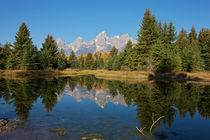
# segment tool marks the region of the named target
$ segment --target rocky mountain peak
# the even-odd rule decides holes
[[[79,42],[83,42],[84,40],[83,41],[82,37],[78,37],[75,41]]]
[[[56,41],[60,50],[63,49],[66,55],[70,55],[70,54],[72,50],[77,54],[75,55],[79,55],[83,53],[86,54],[89,52],[93,53],[97,51],[106,52],[110,51],[114,45],[120,51],[122,51],[123,50],[125,46],[128,41],[129,40],[130,40],[134,43],[136,43],[136,40],[135,40],[127,35],[129,34],[124,34],[120,36],[119,35],[113,36],[115,37],[110,38],[107,36],[105,31],[101,31],[95,38],[90,41],[86,42],[80,37],[77,38],[73,43],[69,44],[64,44],[61,38],[56,39]]]

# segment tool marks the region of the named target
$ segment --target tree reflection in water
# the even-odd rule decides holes
[[[200,115],[205,118],[210,118],[210,94],[210,86],[201,85],[197,84],[192,84],[173,82],[160,82],[156,81],[154,82],[132,83],[130,84],[125,82],[117,81],[110,81],[106,80],[98,79],[94,76],[88,76],[69,77],[63,78],[41,79],[10,80],[12,79],[0,79],[0,98],[3,98],[7,104],[11,104],[15,107],[15,111],[19,118],[25,120],[29,117],[30,113],[29,112],[32,108],[33,103],[35,103],[39,97],[44,105],[47,111],[51,111],[56,104],[58,95],[63,93],[66,86],[70,87],[73,92],[76,86],[86,87],[89,92],[92,89],[109,89],[111,95],[114,97],[119,94],[123,96],[128,106],[136,106],[136,115],[139,122],[139,127],[143,128],[145,127],[144,131],[148,132],[153,122],[160,117],[165,116],[152,128],[154,129],[161,125],[171,127],[174,121],[175,116],[178,112],[181,117],[186,117],[188,111],[192,119],[193,118],[197,109]]]

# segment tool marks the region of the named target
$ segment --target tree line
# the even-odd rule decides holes
[[[128,41],[123,51],[119,52],[114,46],[109,53],[108,57],[103,57],[104,52],[89,53],[86,55],[77,56],[73,50],[69,57],[66,57],[63,50],[59,51],[56,43],[52,36],[48,34],[41,50],[38,50],[36,46],[33,43],[30,37],[30,33],[25,23],[22,23],[17,33],[16,33],[14,45],[8,43],[1,47],[0,48],[0,69],[23,69],[28,70],[57,69],[62,70],[68,67],[74,69],[103,69],[112,70],[135,71],[143,70],[150,71],[159,72],[196,71],[210,70],[210,29],[202,28],[198,35],[193,25],[189,34],[187,32],[183,27],[181,31],[177,37],[176,31],[172,21],[168,24],[165,21],[164,24],[157,20],[155,16],[151,14],[150,10],[146,9],[145,13],[140,25],[140,28],[137,33],[137,43],[133,45],[131,41]]]
[[[57,69],[61,70],[66,68],[67,66],[67,62],[66,57],[63,51],[58,52],[58,48],[56,43],[52,36],[48,34],[46,38],[44,43],[41,45],[43,46],[41,50],[38,50],[36,46],[32,43],[32,38],[30,38],[30,32],[26,24],[22,23],[19,28],[19,31],[16,33],[15,40],[14,44],[7,43],[2,47],[0,47],[0,69],[19,70],[34,70],[53,69]]]
[[[178,36],[176,35],[176,31],[172,21],[168,24],[165,22],[163,24],[155,18],[155,16],[151,14],[150,10],[146,9],[144,16],[140,25],[140,29],[138,30],[137,39],[138,43],[134,44],[129,40],[123,51],[118,54],[114,54],[112,49],[108,61],[107,70],[125,70],[127,71],[142,70],[158,72],[166,72],[189,71],[187,72],[197,71],[210,70],[210,29],[201,28],[198,36],[196,30],[193,25],[189,34],[187,32],[183,27]],[[117,50],[113,51],[116,52]]]

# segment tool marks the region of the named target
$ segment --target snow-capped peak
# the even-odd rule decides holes
[[[83,37],[78,37],[73,43],[66,45],[63,42],[61,38],[56,39],[57,44],[59,49],[63,49],[66,55],[70,55],[70,54],[72,50],[77,54],[75,55],[79,55],[83,53],[86,54],[89,52],[91,52],[92,53],[97,51],[106,52],[110,51],[114,45],[119,51],[119,52],[123,50],[125,46],[128,41],[129,40],[130,40],[134,43],[136,43],[136,41],[127,34],[120,35],[122,36],[117,35],[111,38],[107,37],[106,33],[105,31],[101,31],[95,38],[90,41],[86,42],[81,38]]]

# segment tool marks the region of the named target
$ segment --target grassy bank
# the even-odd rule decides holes
[[[166,73],[162,74],[150,72],[142,71],[124,72],[126,71],[118,71],[98,70],[86,70],[66,69],[62,71],[56,70],[0,70],[0,77],[21,77],[25,76],[32,77],[48,76],[48,77],[52,76],[57,77],[74,76],[81,75],[94,75],[99,78],[110,80],[125,80],[142,81],[150,79],[153,80],[155,79],[172,80],[195,81],[210,82],[210,72],[201,72],[189,73],[185,72],[173,73]]]
[[[61,75],[61,72],[56,70],[0,70],[0,77],[10,76],[11,78],[11,76],[14,77],[32,77],[47,76],[57,76]]]

